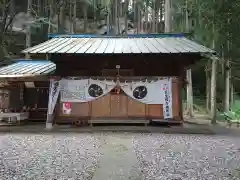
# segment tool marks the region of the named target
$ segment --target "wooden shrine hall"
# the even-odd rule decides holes
[[[204,56],[210,56],[216,53],[212,50],[186,38],[181,34],[151,34],[131,35],[119,37],[111,36],[85,35],[49,35],[49,40],[40,44],[24,50],[22,52],[31,56],[44,55],[48,55],[50,62],[55,64],[56,68],[52,74],[46,76],[49,78],[39,78],[39,73],[37,81],[48,82],[49,90],[49,94],[41,97],[48,101],[47,116],[47,126],[51,127],[52,123],[74,123],[78,124],[89,123],[142,123],[147,124],[152,121],[175,123],[181,124],[183,119],[182,110],[181,91],[185,77],[185,69],[197,62]],[[25,81],[22,77],[20,81],[29,82],[28,75],[24,75]],[[15,73],[14,81],[18,80],[17,75],[20,71],[10,73]],[[4,77],[4,73],[0,70],[0,77]],[[28,96],[26,91],[23,96]],[[10,77],[9,82],[13,81]]]

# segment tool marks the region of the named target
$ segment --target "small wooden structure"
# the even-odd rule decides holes
[[[9,65],[0,68],[0,112],[1,110],[0,118],[2,119],[6,118],[7,122],[11,122],[14,116],[19,124],[20,119],[21,120],[29,119],[34,120],[42,120],[46,119],[47,115],[48,102],[49,80],[47,75],[52,73],[56,70],[56,65],[50,61],[42,60],[34,60],[36,61],[21,59],[13,60],[13,63]]]
[[[113,123],[117,122],[132,123],[147,123],[152,120],[173,123],[182,123],[183,117],[182,112],[181,91],[185,77],[185,69],[196,62],[200,60],[202,56],[215,54],[215,52],[197,43],[185,38],[183,34],[150,34],[146,35],[130,35],[122,37],[115,37],[91,35],[49,35],[50,40],[36,46],[24,50],[23,53],[27,53],[32,55],[41,54],[47,54],[56,65],[56,70],[54,74],[54,80],[51,81],[51,88],[48,110],[48,122],[63,123],[81,123],[85,122],[90,123]]]

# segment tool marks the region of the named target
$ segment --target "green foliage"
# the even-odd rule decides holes
[[[231,108],[229,112],[219,113],[219,115],[218,115],[220,120],[224,120],[222,119],[234,122],[240,122],[240,100],[236,101],[235,101]]]
[[[228,58],[232,61],[231,66],[231,77],[232,75],[231,83],[233,83],[235,91],[239,92],[240,88],[239,82],[240,72],[239,70],[240,66],[240,53],[239,49],[240,45],[240,37],[239,33],[240,25],[240,18],[239,14],[240,10],[240,0],[177,0],[173,2],[174,14],[174,31],[178,32],[181,31],[186,31],[186,11],[188,12],[189,18],[190,32],[194,32],[192,38],[196,41],[208,47],[212,48],[213,40],[215,41],[215,49],[218,55],[224,58]],[[195,65],[192,73],[193,79],[193,83],[194,89],[199,90],[197,91],[194,90],[194,96],[201,97],[204,101],[206,97],[206,83],[205,66],[207,61],[203,61]],[[217,82],[217,107],[221,112],[223,108],[224,93],[225,89],[224,84],[224,69],[221,68],[223,61],[218,63]],[[229,48],[227,47],[229,42]],[[209,71],[212,69],[208,69]]]

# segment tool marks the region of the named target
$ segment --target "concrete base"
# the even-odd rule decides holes
[[[46,128],[47,130],[51,130],[53,127],[52,123],[46,123]]]
[[[97,120],[92,119],[94,120],[89,120],[89,123],[92,124],[96,123],[97,124],[149,124],[149,120],[140,120],[142,119],[134,120],[130,120],[114,119],[95,119]]]

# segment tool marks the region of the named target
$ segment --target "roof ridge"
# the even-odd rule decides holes
[[[120,36],[114,35],[105,35],[87,34],[48,34],[48,38],[156,38],[173,37],[185,37],[185,34],[183,33],[160,33],[156,34],[137,34],[119,35]]]

